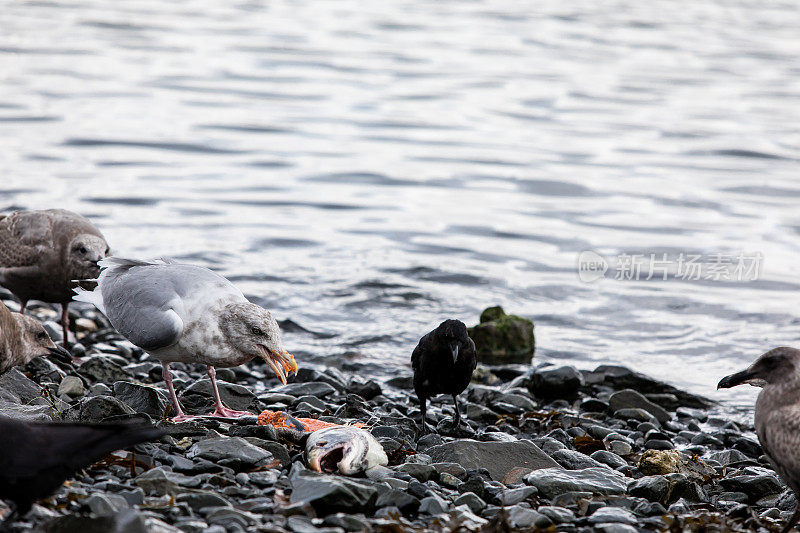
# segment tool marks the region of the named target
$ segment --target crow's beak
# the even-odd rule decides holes
[[[754,372],[747,368],[746,370],[732,374],[723,378],[718,384],[717,389],[724,388],[730,388],[747,382],[756,378]]]
[[[459,343],[455,343],[450,345],[451,352],[452,352],[453,359],[454,365],[456,362],[458,357],[459,349]]]
[[[287,372],[292,372],[296,373],[298,369],[296,362],[292,354],[285,351],[278,353],[264,346],[260,346],[262,353],[262,357],[284,386],[287,382],[286,377]]]
[[[72,357],[70,353],[65,349],[59,346],[49,347],[47,349],[52,357],[57,360],[66,363],[72,363]]]

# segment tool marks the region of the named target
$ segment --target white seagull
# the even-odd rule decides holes
[[[115,328],[130,341],[162,362],[163,377],[167,384],[176,416],[173,421],[178,422],[192,418],[183,412],[174,390],[169,364],[175,361],[206,364],[215,399],[215,412],[211,415],[230,418],[252,414],[226,408],[221,401],[215,377],[215,367],[235,367],[258,357],[263,358],[282,382],[286,384],[286,372],[298,370],[294,357],[283,349],[279,327],[270,312],[248,301],[230,281],[206,268],[163,259],[158,263],[110,257],[100,261],[101,271],[94,291],[78,289],[74,299],[91,303],[104,313]]]

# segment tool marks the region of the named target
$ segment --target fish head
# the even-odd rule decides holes
[[[361,472],[370,466],[367,462],[369,444],[364,435],[364,431],[358,428],[350,426],[342,426],[323,429],[312,433],[306,443],[306,457],[309,467],[313,470],[323,473],[339,473],[348,475]]]
[[[293,355],[289,353],[283,348],[279,326],[270,312],[255,304],[248,302],[228,305],[220,315],[220,328],[224,333],[227,343],[235,350],[252,358],[259,357],[263,359],[276,375],[282,384],[286,384],[286,376],[288,372],[297,372],[297,365]]]
[[[747,383],[757,386],[764,386],[768,384],[775,384],[785,381],[796,379],[800,368],[800,350],[789,347],[777,347],[763,354],[746,369],[723,378],[719,383],[717,388],[728,388]]]

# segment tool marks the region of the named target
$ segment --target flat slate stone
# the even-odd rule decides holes
[[[501,481],[508,472],[515,468],[523,467],[535,470],[546,468],[561,468],[558,464],[530,440],[522,440],[511,442],[481,442],[467,439],[463,439],[428,448],[426,452],[436,463],[447,462],[457,463],[466,469],[486,468],[493,480]]]
[[[627,487],[626,478],[620,473],[605,467],[601,468],[589,468],[581,470],[566,470],[559,468],[549,468],[537,470],[525,476],[525,483],[536,487],[540,493],[549,499],[570,492],[588,492],[600,495],[620,495],[625,493]]]
[[[631,389],[625,389],[612,394],[609,400],[609,406],[612,411],[618,411],[622,409],[636,408],[645,410],[655,417],[661,423],[665,423],[673,417],[663,408],[651,402],[643,394]]]

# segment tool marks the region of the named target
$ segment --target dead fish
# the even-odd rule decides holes
[[[378,466],[384,466],[388,464],[388,458],[380,443],[367,431],[353,426],[342,426],[323,429],[311,433],[307,439],[305,451],[307,463],[312,470],[324,473],[333,473],[337,472],[347,475],[351,475],[363,472]]]

